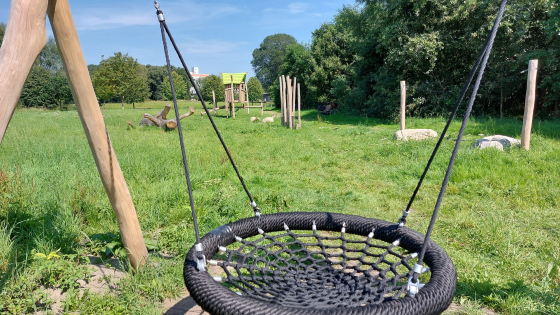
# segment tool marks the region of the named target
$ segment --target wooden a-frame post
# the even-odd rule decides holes
[[[145,264],[147,257],[147,251],[132,199],[112,146],[91,81],[67,0],[12,0],[10,14],[0,53],[0,144],[13,114],[28,74],[36,58],[46,43],[46,13],[48,15],[69,82],[75,104],[87,137],[99,174],[116,216],[121,233],[123,244],[132,267],[137,270]]]

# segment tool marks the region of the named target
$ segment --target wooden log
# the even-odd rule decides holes
[[[521,147],[527,150],[531,149],[530,148],[530,142],[535,100],[536,96],[537,74],[538,64],[538,60],[530,60],[529,64],[527,82],[527,87],[525,103],[525,108],[522,131],[521,138]]]
[[[116,215],[122,238],[131,266],[135,269],[141,269],[147,260],[147,251],[135,209],[126,183],[115,154],[113,150],[92,84],[69,7],[68,0],[50,0],[48,6],[48,16],[66,72],[73,97],[79,115],[103,184]]]
[[[161,118],[166,119],[167,115],[168,114],[170,110],[172,105],[168,103],[169,104],[166,104],[164,108],[159,112],[155,115],[155,118],[158,118],[163,117]]]
[[[297,129],[299,130],[301,127],[301,88],[298,82],[298,124]]]
[[[405,130],[405,125],[406,105],[406,82],[404,81],[400,81],[401,100],[400,103],[400,122],[401,130]]]
[[[166,130],[166,131],[176,129],[177,127],[177,119],[166,119],[167,113],[160,115],[161,111],[155,117],[147,113],[144,113],[142,121],[140,122],[140,126],[147,125],[155,125]],[[179,119],[181,120],[194,114],[194,107],[189,107],[190,111],[180,116]],[[165,110],[169,104],[163,109]],[[202,113],[201,116],[202,118]]]
[[[35,60],[46,43],[47,37],[45,25],[46,21],[46,13],[48,4],[48,0],[14,0],[11,2],[10,13],[8,22],[0,51],[0,144],[13,114],[30,70]]]

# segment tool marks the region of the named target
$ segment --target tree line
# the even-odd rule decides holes
[[[111,102],[120,102],[123,109],[125,104],[132,104],[134,108],[136,103],[151,100],[173,100],[167,66],[142,65],[135,59],[127,54],[118,52],[106,59],[103,55],[100,63],[87,65],[95,92],[100,104]],[[61,110],[72,101],[72,94],[54,38],[50,37],[34,64],[28,76],[19,101],[21,106],[28,107],[58,108]],[[195,80],[205,101],[211,104],[214,90],[216,102],[223,102],[225,98],[222,79],[214,74],[202,79]],[[177,99],[199,99],[191,88],[191,84],[185,69],[172,66],[172,73]],[[249,100],[254,101],[262,100],[262,87],[257,78],[253,77],[248,81],[249,91]],[[6,24],[0,22],[0,46],[2,42]]]
[[[399,80],[407,81],[407,114],[422,117],[448,115],[491,28],[501,1],[489,0],[448,1],[444,0],[358,0],[356,6],[344,6],[331,22],[323,24],[313,32],[311,42],[303,45],[287,34],[278,34],[267,37],[253,53],[252,67],[265,89],[278,98],[278,75],[295,76],[302,85],[302,102],[308,106],[330,103],[337,103],[351,112],[363,115],[388,118],[397,116],[399,105]],[[510,2],[500,27],[477,100],[474,111],[477,115],[514,116],[523,115],[528,60],[539,59],[538,89],[536,109],[539,117],[557,117],[560,103],[560,9],[557,1],[545,0],[519,0]]]

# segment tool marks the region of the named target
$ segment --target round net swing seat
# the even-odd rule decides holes
[[[184,274],[185,283],[193,299],[205,310],[214,315],[244,314],[353,314],[440,314],[450,305],[456,288],[456,272],[450,257],[433,240],[428,244],[424,261],[426,266],[419,280],[426,285],[413,297],[408,296],[408,280],[411,275],[424,239],[422,234],[390,222],[344,214],[303,212],[299,213],[282,213],[244,219],[221,227],[205,235],[201,240],[204,256],[210,258],[210,272],[197,269],[198,253],[194,247],[188,253],[185,261]]]

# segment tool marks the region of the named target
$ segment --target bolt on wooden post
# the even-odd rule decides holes
[[[537,74],[538,64],[538,60],[530,60],[528,70],[526,98],[525,101],[525,108],[522,131],[521,138],[521,147],[527,150],[531,149],[530,148],[530,142],[532,125],[534,112],[534,108],[536,96]]]

